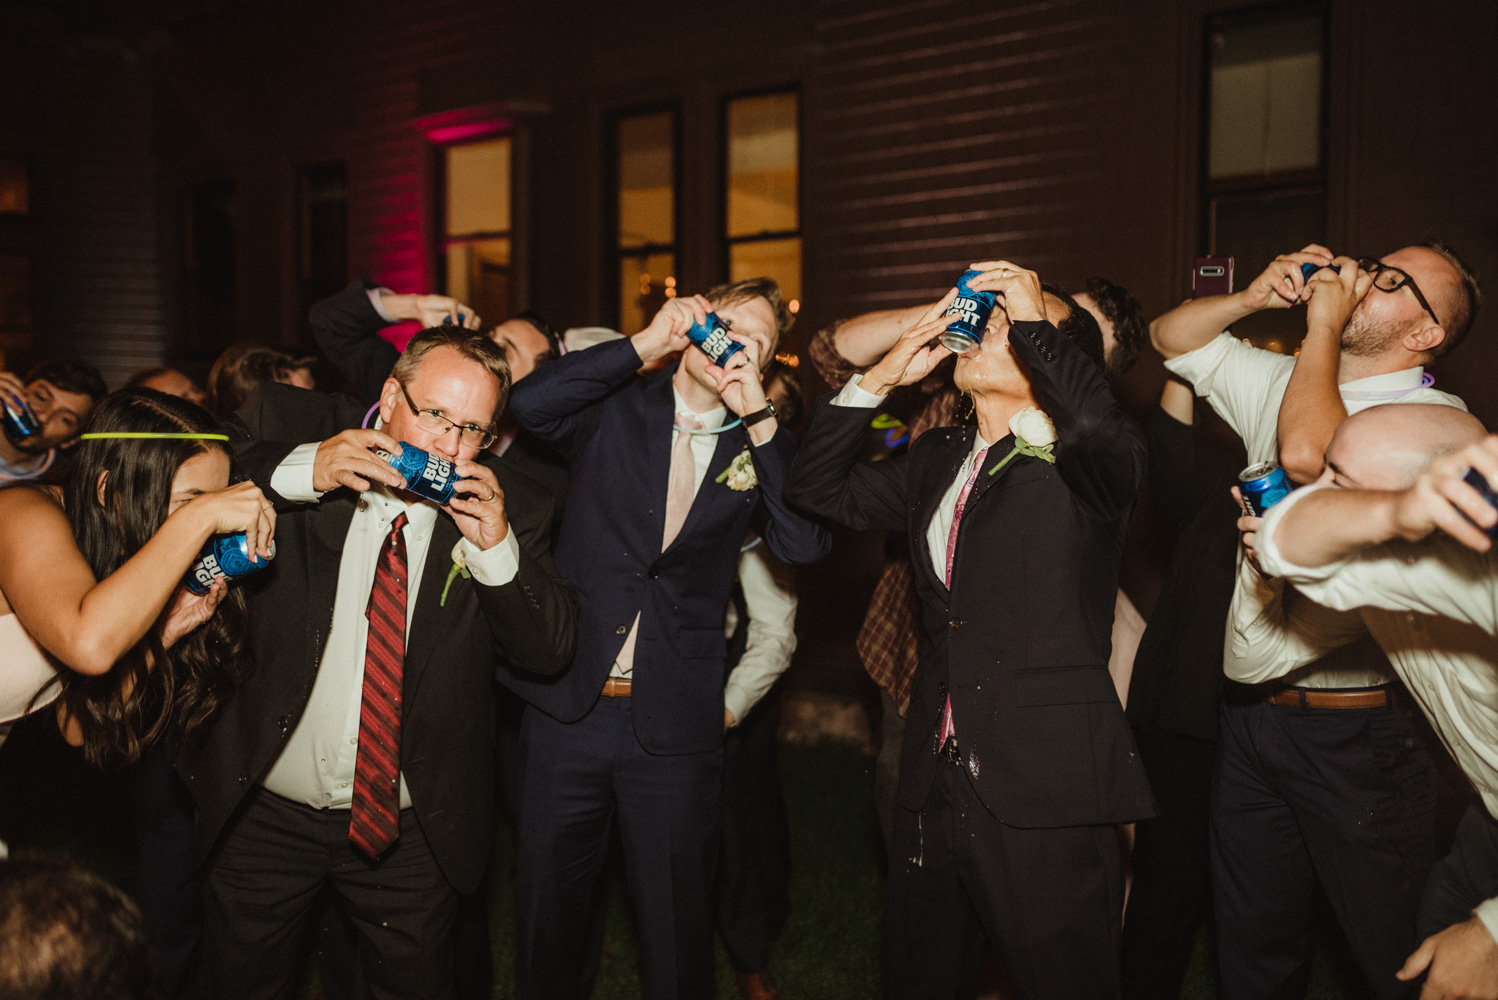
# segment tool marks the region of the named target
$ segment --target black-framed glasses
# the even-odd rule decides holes
[[[398,382],[403,396],[415,419],[417,426],[430,433],[443,436],[453,429],[457,429],[462,443],[480,450],[488,448],[494,441],[496,436],[492,429],[471,424],[459,424],[449,419],[438,410],[418,408],[407,391],[403,383]]]
[[[1357,260],[1358,267],[1374,276],[1374,287],[1385,292],[1392,293],[1406,287],[1413,293],[1419,303],[1437,325],[1444,327],[1424,295],[1412,277],[1400,269],[1383,263],[1375,258],[1364,257]]]

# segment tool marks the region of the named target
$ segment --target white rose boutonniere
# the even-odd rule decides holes
[[[462,539],[454,547],[452,551],[453,564],[449,570],[439,602],[439,607],[445,607],[445,601],[452,583],[456,577],[460,575],[466,579],[471,578],[471,572],[466,569],[466,557],[462,547]]]
[[[733,490],[742,492],[755,488],[758,483],[757,476],[751,460],[749,449],[746,445],[739,455],[735,457],[726,469],[716,477],[715,482],[726,483]]]
[[[1038,458],[1050,464],[1055,464],[1054,448],[1057,437],[1055,428],[1049,417],[1042,411],[1033,407],[1027,407],[1017,412],[1010,418],[1008,426],[1015,437],[1015,446],[1008,455],[989,471],[989,475],[994,475],[1016,456],[1022,454]]]

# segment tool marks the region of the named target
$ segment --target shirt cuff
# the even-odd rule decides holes
[[[1474,909],[1474,916],[1482,923],[1494,940],[1498,943],[1498,896],[1485,900]]]
[[[1278,527],[1291,508],[1306,497],[1318,491],[1336,487],[1324,483],[1310,485],[1296,489],[1267,512],[1255,538],[1255,545],[1264,571],[1272,576],[1285,577],[1293,581],[1312,582],[1330,578],[1343,564],[1342,560],[1317,567],[1305,567],[1289,561],[1278,548],[1276,538]]]
[[[387,294],[394,294],[392,289],[384,287],[378,287],[365,290],[372,306],[381,319],[388,324],[395,324],[401,321],[389,314],[383,306],[381,296]]]
[[[733,714],[735,727],[741,724],[754,706],[757,700],[750,692],[734,683],[731,677],[724,691],[724,698],[725,708]]]
[[[481,550],[465,538],[458,543],[464,555],[465,565],[475,581],[484,586],[495,587],[510,583],[518,575],[519,563],[519,549],[513,525],[503,540],[486,550]]]
[[[873,408],[881,405],[887,399],[887,395],[880,395],[864,390],[861,386],[862,374],[855,374],[849,380],[842,390],[832,399],[832,405],[845,407],[860,408]]]
[[[296,446],[276,468],[271,476],[270,489],[288,501],[306,503],[317,502],[324,494],[313,488],[313,471],[316,454],[321,442],[313,442]]]

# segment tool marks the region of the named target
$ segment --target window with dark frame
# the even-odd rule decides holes
[[[212,362],[234,341],[235,267],[235,185],[231,179],[219,179],[188,185],[180,191],[181,255],[182,348],[185,360]]]
[[[340,161],[306,165],[298,169],[297,277],[300,325],[299,335],[302,349],[312,351],[315,347],[307,317],[313,304],[340,291],[348,280],[348,175],[346,163]]]
[[[667,299],[677,295],[680,136],[678,111],[675,107],[620,114],[612,119],[606,132],[613,168],[610,188],[612,216],[607,245],[612,252],[613,262],[608,278],[614,285],[614,327],[627,336],[642,330]]]
[[[1276,256],[1314,242],[1325,242],[1327,218],[1325,128],[1327,105],[1327,32],[1325,8],[1321,3],[1298,3],[1230,12],[1208,17],[1205,26],[1205,71],[1202,191],[1203,252],[1234,258],[1238,287],[1251,280]],[[1304,314],[1295,310],[1263,312],[1238,324],[1233,332],[1263,347],[1288,353],[1295,351],[1304,332]]]
[[[723,233],[728,281],[767,276],[780,283],[784,301],[792,313],[800,311],[802,250],[799,203],[799,143],[800,133],[799,92],[792,89],[730,97],[724,101],[723,118],[724,144]]]
[[[442,147],[440,153],[442,168],[443,226],[440,263],[445,293],[472,307],[488,329],[508,319],[512,311],[512,136],[500,135]]]

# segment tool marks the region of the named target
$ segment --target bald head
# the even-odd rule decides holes
[[[1321,479],[1350,487],[1391,490],[1409,487],[1432,461],[1482,439],[1487,434],[1482,424],[1471,414],[1451,406],[1432,404],[1385,404],[1353,414],[1339,426],[1326,450],[1326,470]]]

